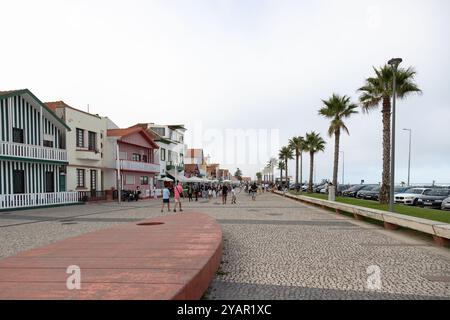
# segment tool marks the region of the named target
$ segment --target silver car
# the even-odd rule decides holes
[[[441,208],[443,210],[450,210],[450,197],[447,198],[442,201]]]

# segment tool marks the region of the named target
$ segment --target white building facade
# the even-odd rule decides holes
[[[30,207],[70,204],[79,202],[77,192],[67,192],[67,172],[68,156],[66,148],[66,137],[70,129],[57,115],[27,89],[0,92],[0,210],[5,210]]]
[[[45,103],[49,108],[70,127],[71,131],[67,133],[66,142],[66,147],[68,154],[67,176],[71,178],[67,180],[67,191],[77,191],[84,200],[106,200],[106,195],[104,192],[104,151],[109,119],[105,117],[88,113],[71,107],[62,101]]]

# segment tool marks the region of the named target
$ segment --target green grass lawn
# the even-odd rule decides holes
[[[447,211],[409,206],[399,204],[395,204],[395,212],[401,214],[432,220],[441,222],[450,223],[450,212]],[[336,200],[337,202],[371,208],[381,210],[388,211],[388,205],[382,205],[375,201],[359,199],[347,197],[337,197]],[[314,194],[303,193],[302,195],[320,199],[328,200],[328,195],[314,193]],[[298,195],[294,190],[291,194]]]

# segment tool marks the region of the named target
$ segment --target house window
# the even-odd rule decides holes
[[[77,187],[84,188],[85,186],[85,170],[83,169],[77,169]]]
[[[97,147],[97,134],[94,132],[89,131],[88,134],[88,149],[91,151],[96,151]]]
[[[77,128],[76,131],[76,146],[80,148],[84,148],[84,130],[82,129]]]
[[[25,175],[24,170],[13,170],[13,193],[16,194],[21,194],[25,193]]]
[[[91,190],[94,191],[97,189],[97,171],[95,170],[90,170]]]
[[[52,148],[53,146],[53,141],[47,140],[43,140],[43,145],[44,147],[48,147]]]
[[[163,148],[161,148],[161,161],[165,161],[166,159],[166,150]]]
[[[149,177],[147,176],[141,176],[140,179],[140,185],[148,185],[149,183]]]
[[[143,155],[142,158],[142,162],[148,163],[146,162],[148,162],[148,158],[147,155]]]
[[[134,185],[135,183],[135,176],[127,175],[125,180],[125,184],[128,185]]]
[[[155,127],[151,129],[160,136],[164,137],[165,135],[165,128],[158,128]]]
[[[132,157],[132,161],[136,161],[139,162],[141,161],[141,155],[136,153],[133,153]]]
[[[18,143],[24,143],[24,136],[23,131],[25,130],[17,128],[13,128],[13,142]]]
[[[46,193],[50,193],[55,192],[54,174],[54,172],[47,171],[45,174],[45,191]]]

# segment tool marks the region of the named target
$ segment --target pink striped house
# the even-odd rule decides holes
[[[110,190],[117,189],[117,145],[119,150],[120,169],[121,173],[122,190],[136,190],[139,185],[141,192],[141,197],[146,198],[151,196],[151,191],[156,182],[154,177],[160,172],[160,167],[157,157],[155,157],[156,150],[159,148],[147,131],[137,126],[124,129],[110,129],[107,131],[109,156],[107,166],[109,168],[106,180]]]

